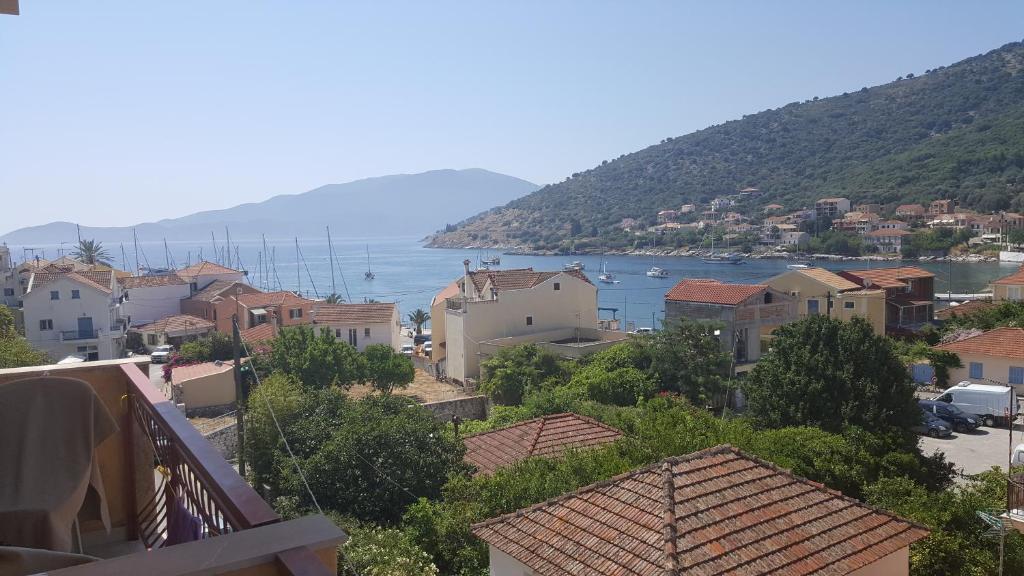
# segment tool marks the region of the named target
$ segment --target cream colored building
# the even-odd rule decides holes
[[[871,324],[876,334],[885,335],[886,307],[885,292],[881,290],[863,289],[853,282],[822,268],[807,268],[809,269],[791,270],[765,281],[772,288],[791,295],[797,299],[797,318],[804,318],[810,315],[822,314],[847,321],[855,317],[862,317]]]
[[[401,347],[401,323],[397,303],[344,303],[336,304],[316,303],[312,313],[314,332],[319,332],[322,327],[327,327],[336,338],[347,342],[358,350],[363,351],[368,345],[381,344],[389,346],[397,352]]]
[[[998,279],[992,282],[993,301],[1020,301],[1024,300],[1024,267],[1021,267],[1015,272],[1007,276]]]
[[[232,362],[215,361],[198,364],[179,366],[172,369],[170,392],[169,396],[175,404],[183,404],[187,413],[206,408],[227,407],[235,403],[236,395]]]
[[[960,357],[962,368],[950,368],[950,382],[972,381],[981,383],[995,382],[1012,386],[1018,394],[1024,394],[1024,328],[1002,327],[955,342],[935,346],[936,349],[954,352]]]
[[[539,272],[529,269],[471,271],[466,259],[464,276],[447,287],[434,298],[431,311],[432,325],[432,362],[451,378],[461,382],[480,378],[481,344],[490,341],[513,337],[544,334],[565,329],[575,330],[581,334],[598,326],[597,289],[581,272]]]

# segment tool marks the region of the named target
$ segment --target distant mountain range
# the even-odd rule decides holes
[[[964,207],[987,211],[1007,209],[1024,211],[1024,44],[1012,43],[987,53],[916,76],[910,74],[886,85],[860,88],[838,96],[790,104],[685,135],[609,161],[476,216],[433,238],[432,246],[520,247],[547,250],[565,249],[571,240],[578,247],[630,247],[637,238],[618,228],[623,218],[634,218],[642,225],[654,224],[657,212],[691,203],[706,205],[712,199],[750,186],[760,190],[741,209],[752,214],[771,202],[792,210],[812,205],[816,198],[835,196],[890,206],[950,197]]]
[[[209,237],[211,230],[221,236],[225,226],[229,227],[232,239],[258,238],[263,233],[270,239],[321,233],[328,224],[336,237],[424,235],[449,222],[457,222],[496,204],[501,204],[535,191],[539,186],[521,179],[481,169],[438,170],[415,174],[393,175],[364,179],[342,184],[329,184],[304,193],[276,196],[262,202],[243,204],[227,209],[204,211],[182,217],[122,227],[96,227],[81,225],[82,237],[110,242],[131,240],[133,227],[142,240],[186,240]],[[54,222],[48,224],[17,229],[0,237],[0,241],[12,244],[51,244],[77,237],[76,224],[69,222]]]

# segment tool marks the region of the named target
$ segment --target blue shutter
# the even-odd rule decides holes
[[[1011,366],[1009,370],[1009,384],[1024,384],[1024,367],[1015,367]]]
[[[969,365],[969,374],[970,378],[974,378],[978,379],[983,378],[983,364],[979,362],[971,362]]]

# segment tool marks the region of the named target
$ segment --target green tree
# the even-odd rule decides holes
[[[320,387],[337,386],[346,388],[357,382],[364,380],[365,361],[363,357],[349,344],[336,339],[330,330],[325,328],[315,335],[314,329],[308,326],[296,326],[281,329],[277,337],[271,341],[270,363],[272,369],[295,377],[307,387]]]
[[[562,364],[558,357],[534,344],[526,344],[517,346],[502,348],[496,355],[481,363],[483,375],[480,386],[481,391],[488,395],[498,404],[511,405],[520,405],[526,393],[548,387],[553,387],[563,383],[566,376],[566,369]]]
[[[726,390],[725,376],[729,369],[731,355],[722,350],[722,345],[715,333],[721,326],[714,323],[698,322],[683,318],[673,322],[667,322],[662,329],[649,338],[648,344],[652,371],[657,377],[662,390],[679,393],[697,405],[708,405]]]
[[[324,298],[324,302],[328,304],[335,304],[344,303],[345,301],[344,297],[337,293],[332,292]]]
[[[71,254],[72,257],[86,264],[96,264],[113,267],[110,253],[102,246],[102,243],[92,239],[83,239],[78,242],[76,247]]]
[[[49,364],[50,360],[47,354],[32,347],[27,340],[16,331],[14,315],[7,306],[0,305],[0,369]]]
[[[184,362],[208,362],[218,360],[224,361],[233,359],[233,340],[231,336],[220,332],[212,332],[207,336],[183,343],[178,351]]]
[[[373,344],[366,347],[363,353],[365,360],[365,378],[372,384],[373,388],[384,394],[390,394],[394,389],[407,387],[415,379],[415,370],[411,360],[403,355],[395,352],[390,346],[382,344]]]
[[[1024,229],[1018,228],[1010,231],[1007,236],[1007,241],[1011,244],[1017,246],[1024,245]]]
[[[816,315],[777,329],[769,352],[761,358],[751,373],[744,388],[752,417],[761,427],[814,426],[833,432],[841,431],[845,425],[854,425],[881,432],[892,429],[906,431],[921,420],[909,374],[889,339],[874,334],[871,325],[859,317],[847,322]]]
[[[371,526],[361,526],[347,531],[349,538],[338,550],[345,561],[339,563],[338,576],[433,576],[438,574],[437,568],[433,563],[430,556],[417,546],[402,532],[396,529]]]
[[[417,335],[422,334],[422,328],[430,319],[430,313],[422,309],[417,309],[408,315],[408,320],[415,325],[415,331]]]

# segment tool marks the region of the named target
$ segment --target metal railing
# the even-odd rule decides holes
[[[136,507],[138,511],[136,528],[140,538],[147,547],[163,546],[169,519],[169,505],[179,504],[201,523],[201,537],[206,538],[278,522],[282,520],[220,454],[150,382],[137,366],[131,364],[122,366],[130,382],[127,398],[129,414],[126,424],[134,428],[137,433],[146,435],[158,461],[162,483],[151,500]]]
[[[1024,474],[1014,474],[1009,476],[1007,487],[1007,509],[1011,515],[1024,515]]]
[[[93,339],[98,338],[99,330],[69,330],[67,331],[61,331],[61,340],[66,341]]]

